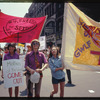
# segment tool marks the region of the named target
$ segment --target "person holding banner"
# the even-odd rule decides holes
[[[4,56],[4,60],[17,59],[19,59],[19,55],[15,52],[16,50],[15,44],[14,43],[10,43],[8,46],[9,53],[5,54]],[[15,97],[18,97],[19,89],[18,85],[16,88],[15,86]],[[10,98],[11,96],[12,98],[12,87],[10,88],[8,88]],[[3,77],[3,72],[2,75]]]
[[[48,62],[45,56],[42,52],[39,52],[40,43],[37,39],[33,39],[35,40],[32,40],[31,45],[32,51],[26,54],[25,61],[25,67],[27,71],[26,76],[27,90],[28,94],[26,95],[29,97],[33,97],[33,84],[30,80],[30,76],[36,72],[38,72],[40,74],[40,78],[38,83],[35,83],[35,97],[40,97],[40,92],[42,79],[43,75],[42,71],[48,66]],[[44,64],[42,68],[42,63],[44,63]]]
[[[65,74],[63,70],[64,68],[63,64],[61,60],[61,57],[59,55],[58,48],[55,46],[54,45],[51,49],[49,57],[49,66],[51,70],[52,76],[52,77],[53,91],[51,92],[50,97],[53,97],[54,94],[58,92],[58,83],[60,83],[60,97],[63,97],[64,96],[64,92],[65,80]]]
[[[71,70],[70,69],[66,69],[66,70],[68,81],[67,85],[70,86],[72,86],[71,75]],[[58,53],[59,57],[61,56],[60,49],[61,48],[57,47],[58,48],[58,52],[60,53]]]

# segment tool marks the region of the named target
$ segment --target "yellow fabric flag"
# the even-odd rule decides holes
[[[19,46],[25,47],[25,43],[18,43],[18,47]]]
[[[68,68],[83,70],[100,70],[100,23],[95,21],[89,17],[81,11],[75,6],[71,3],[65,3],[64,16],[63,34],[62,45],[62,58],[67,69]]]

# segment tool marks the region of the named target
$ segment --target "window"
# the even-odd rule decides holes
[[[47,10],[45,8],[45,15],[47,15]]]
[[[54,3],[52,3],[51,6],[52,11],[50,12],[52,12],[51,15],[55,14],[54,13],[54,9],[55,11],[54,7]]]
[[[58,6],[58,8],[61,8],[61,3],[59,3]]]
[[[60,20],[58,27],[59,27],[59,32],[63,31],[62,30],[62,24]]]
[[[56,30],[57,32],[61,32],[63,27],[63,20],[62,19],[64,18],[59,18],[61,19],[57,20],[56,25]]]
[[[49,6],[49,11],[50,9],[49,14],[50,12],[50,18],[51,16],[51,3]]]
[[[45,26],[50,27],[54,27],[55,25],[56,24],[52,21],[50,22]]]

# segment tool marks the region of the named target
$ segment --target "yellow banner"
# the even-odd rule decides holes
[[[77,24],[76,38],[75,51],[74,49],[73,63],[75,64],[79,64],[94,65],[100,65],[100,28],[96,27],[92,25],[90,25],[82,20],[83,19],[79,18],[79,22]]]
[[[18,43],[18,46],[20,46],[24,47],[25,45],[26,44]]]

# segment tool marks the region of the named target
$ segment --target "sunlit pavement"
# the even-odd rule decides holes
[[[100,72],[86,71],[71,70],[72,85],[71,83],[71,85],[67,83],[67,74],[66,74],[65,78],[66,76],[65,86],[64,97],[100,97]],[[44,70],[43,74],[43,78],[42,83],[41,92],[40,96],[43,97],[49,97],[50,95],[50,93],[52,90],[53,89],[51,79],[51,72],[49,68],[45,70]],[[4,83],[2,78],[0,77],[0,97],[9,97],[8,93],[8,89],[5,89],[4,87]],[[23,86],[20,86],[19,91],[19,97],[27,97],[26,83],[25,81]],[[59,97],[60,91],[60,85],[59,88],[58,93],[53,96],[55,97]],[[14,96],[14,87],[13,89],[13,98]],[[0,72],[0,76],[1,76],[1,70]],[[25,75],[24,77],[24,82],[25,80]],[[33,86],[33,90],[34,92],[34,88]],[[66,73],[65,69],[64,72]]]

